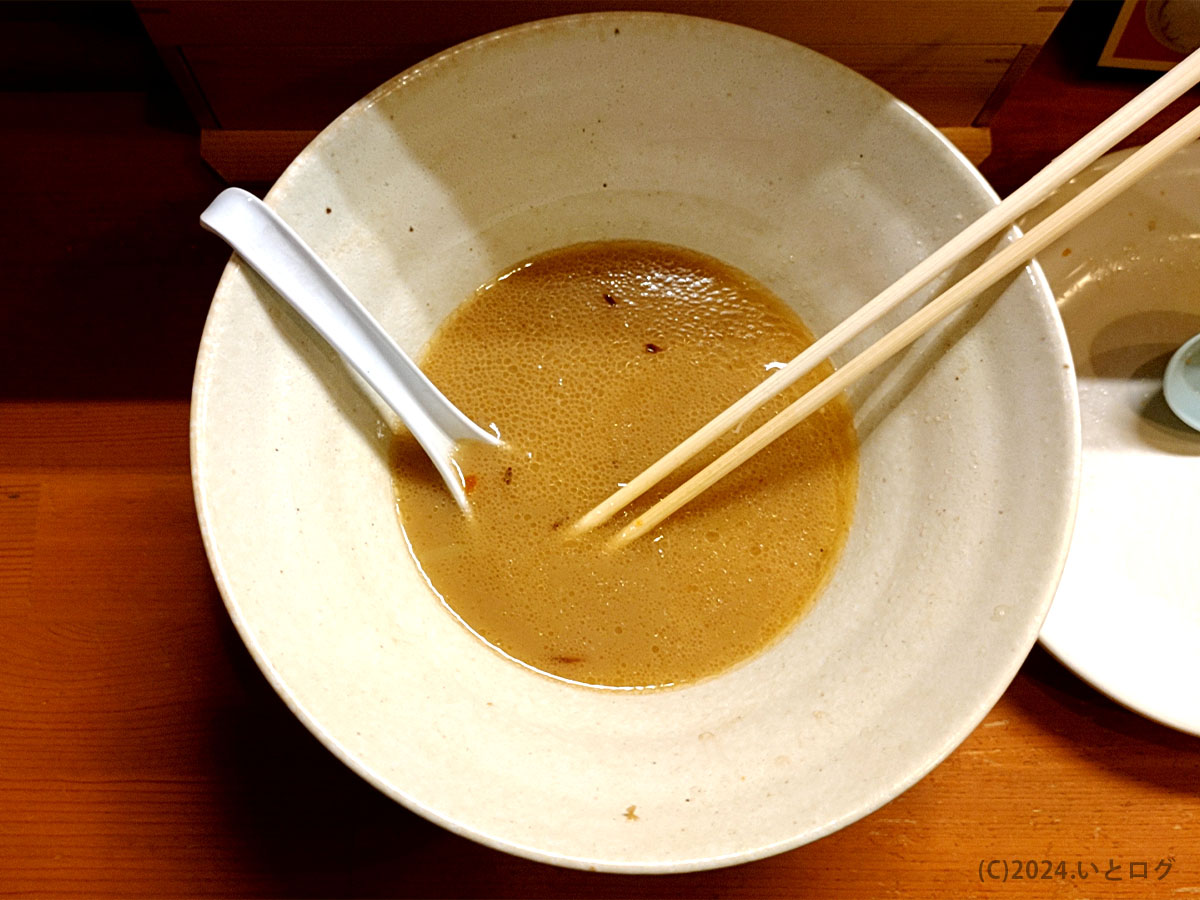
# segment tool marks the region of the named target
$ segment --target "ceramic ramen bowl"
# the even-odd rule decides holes
[[[846,547],[834,577],[812,611],[770,648],[716,678],[656,693],[594,690],[545,678],[502,657],[462,627],[424,583],[404,545],[386,460],[391,421],[308,329],[234,258],[218,285],[198,359],[192,415],[193,472],[199,516],[213,570],[231,616],[263,672],[300,719],[350,768],[410,809],[460,834],[513,853],[561,865],[629,872],[683,871],[743,862],[813,841],[871,812],[924,776],[974,728],[1008,685],[1034,641],[1060,575],[1074,510],[1079,450],[1074,375],[1052,297],[1035,267],[1023,272],[853,390],[861,449],[859,499]],[[840,65],[779,38],[707,20],[656,14],[597,14],[533,23],[468,42],[403,73],[336,119],[290,166],[266,199],[322,256],[409,352],[417,355],[441,321],[481,283],[530,254],[588,239],[637,238],[677,244],[716,256],[765,282],[819,334],[835,324],[997,200],[972,167],[912,110]],[[838,357],[842,360],[888,326],[893,317]]]

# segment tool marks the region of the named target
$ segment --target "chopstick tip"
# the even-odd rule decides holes
[[[591,531],[608,520],[611,514],[607,508],[607,503],[602,503],[582,516],[569,527],[567,534],[573,537],[579,536]]]
[[[645,529],[645,523],[640,517],[633,522],[608,541],[606,548],[609,552],[621,549],[642,533]]]

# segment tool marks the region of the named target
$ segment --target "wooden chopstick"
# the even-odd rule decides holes
[[[1200,49],[1183,60],[1060,155],[1019,188],[812,345],[574,523],[570,533],[581,534],[601,524],[769,400],[782,392],[891,310],[1044,200],[1047,196],[1200,81]]]
[[[1183,118],[1017,240],[987,259],[984,263],[814,387],[789,406],[637,518],[615,537],[609,546],[618,547],[650,529],[841,392],[853,382],[914,341],[928,329],[1030,259],[1181,148],[1200,137],[1200,107]]]

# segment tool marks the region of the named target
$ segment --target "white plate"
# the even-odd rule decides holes
[[[674,690],[639,694],[592,690],[550,680],[502,658],[449,616],[405,552],[385,462],[387,421],[329,354],[235,259],[219,283],[199,355],[192,420],[193,471],[201,528],[219,587],[242,637],[276,690],[331,751],[390,796],[454,831],[511,852],[558,864],[628,872],[683,871],[746,861],[811,841],[870,813],[922,777],[969,734],[1002,694],[1035,641],[1064,561],[1077,487],[1078,411],[1065,337],[1046,283],[1033,268],[1016,277],[1002,294],[961,313],[856,388],[852,396],[862,446],[855,520],[836,574],[811,613],[766,651],[715,678]],[[679,244],[717,257],[761,279],[823,333],[997,201],[979,175],[932,127],[880,89],[834,62],[781,39],[709,20],[657,14],[600,14],[535,23],[471,41],[405,72],[342,115],[293,162],[267,198],[410,352],[418,353],[441,320],[482,282],[533,253],[586,239],[639,238]],[[857,350],[895,321],[893,317],[857,342]]]
[[[1079,513],[1066,571],[1040,638],[1046,647],[1077,674],[1114,699],[1154,720],[1200,735],[1200,436],[1173,416],[1163,399],[1160,380],[1169,356],[1184,340],[1200,331],[1200,148],[1192,145],[1047,250],[1039,259],[1058,299],[1076,364],[1082,417],[1083,457]],[[1108,155],[1032,215],[1043,216],[1129,155],[1126,151]]]

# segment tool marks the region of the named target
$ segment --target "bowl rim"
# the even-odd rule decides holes
[[[193,381],[189,427],[189,445],[193,491],[203,545],[222,600],[239,635],[263,675],[288,708],[333,755],[357,775],[408,810],[457,835],[494,849],[538,862],[582,870],[630,874],[668,874],[707,870],[758,860],[819,840],[873,813],[901,795],[941,764],[978,726],[1013,680],[1035,643],[1065,564],[1079,496],[1081,445],[1078,401],[1064,404],[1072,420],[1071,477],[1063,482],[1068,515],[1055,552],[1056,574],[1037,600],[1037,614],[1031,619],[1026,652],[1012,655],[1008,666],[994,676],[991,690],[977,700],[974,714],[963,718],[958,728],[946,735],[943,744],[898,784],[821,826],[785,840],[719,855],[700,856],[674,862],[618,862],[565,855],[502,838],[448,816],[416,800],[352,754],[296,696],[260,644],[242,610],[210,528],[211,513],[198,461],[207,399],[207,377],[214,352],[213,313],[210,309],[201,339]],[[267,203],[288,190],[288,179],[313,151],[333,139],[343,122],[362,113],[381,98],[452,59],[509,36],[594,22],[624,22],[630,19],[692,21],[747,31],[792,47],[804,47],[794,41],[750,27],[701,16],[651,11],[597,11],[543,18],[505,27],[468,39],[411,65],[355,102],[316,134],[266,193]],[[920,125],[942,152],[947,153],[992,204],[999,203],[999,195],[959,148],[915,110],[852,69],[821,54],[816,54],[849,75],[869,85]],[[1053,291],[1035,258],[1025,268],[1050,308],[1054,308]],[[1061,318],[1054,319],[1067,365],[1071,362]],[[225,268],[215,291],[232,275],[232,259]],[[1019,237],[1020,231],[1014,224],[1008,234]]]

